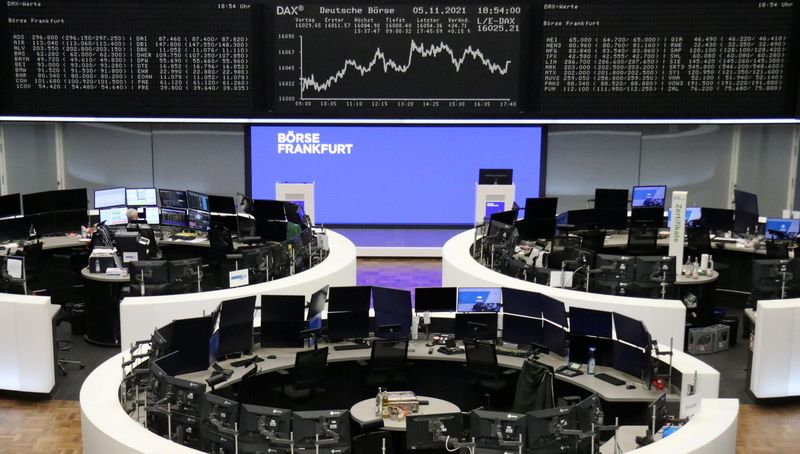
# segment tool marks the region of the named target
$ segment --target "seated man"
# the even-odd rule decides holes
[[[130,232],[138,231],[141,237],[147,239],[149,242],[147,249],[147,258],[156,259],[161,257],[154,231],[151,226],[147,224],[145,220],[139,219],[139,214],[136,208],[130,208],[125,212],[129,222],[126,226],[126,230]]]

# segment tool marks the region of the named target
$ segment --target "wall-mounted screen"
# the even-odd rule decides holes
[[[275,181],[315,181],[315,223],[331,224],[472,224],[475,210],[474,198],[478,169],[492,167],[514,168],[517,198],[538,197],[540,188],[542,149],[542,127],[532,126],[252,126],[251,131],[251,159],[250,178],[253,199],[274,199]]]

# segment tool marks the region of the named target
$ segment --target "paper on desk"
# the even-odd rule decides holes
[[[20,279],[22,278],[22,267],[23,261],[21,258],[9,257],[7,260],[7,273],[11,278]]]
[[[195,243],[200,243],[206,240],[205,239],[205,238],[200,237],[196,237],[186,242]]]

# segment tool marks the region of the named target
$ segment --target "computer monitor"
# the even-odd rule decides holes
[[[567,327],[567,320],[566,309],[564,303],[549,296],[542,294],[540,296],[540,303],[542,311],[542,318],[562,327]]]
[[[601,270],[602,274],[601,278],[605,280],[613,280],[617,282],[634,282],[636,277],[636,257],[631,256],[604,254],[597,254],[595,257],[595,268]]]
[[[136,231],[119,231],[114,236],[115,247],[122,258],[124,263],[140,260],[145,260],[147,257],[148,246],[140,241],[140,234]],[[165,282],[153,282],[147,281],[146,284],[156,284],[167,283]]]
[[[647,421],[649,435],[651,436],[658,432],[665,425],[668,416],[667,407],[667,393],[665,390],[659,397],[649,404],[646,410],[644,419]]]
[[[640,283],[650,283],[654,282],[661,283],[674,283],[676,279],[676,257],[672,256],[638,256],[636,259],[636,271],[635,282]]]
[[[131,277],[131,282],[148,285],[163,284],[169,283],[168,262],[164,260],[140,260],[130,262],[129,267],[129,274]],[[132,233],[137,236],[139,234],[135,232],[120,232],[123,233]],[[121,236],[121,238],[130,238],[127,236]]]
[[[561,356],[565,356],[565,349],[566,333],[565,329],[558,325],[545,321],[544,320],[542,327],[542,345],[546,346],[551,352]]]
[[[538,410],[526,413],[527,431],[527,444],[528,452],[557,453],[564,452],[568,452],[568,440],[562,438],[560,434],[561,430],[568,425],[568,420],[570,411],[570,407],[557,407],[552,409]]]
[[[239,436],[242,443],[252,446],[257,446],[257,452],[267,452],[271,447],[287,446],[286,442],[291,436],[291,426],[292,412],[288,409],[270,407],[248,404],[241,404],[239,418]]]
[[[526,198],[524,218],[525,220],[537,218],[554,218],[556,215],[558,198],[552,197],[551,198],[545,197],[540,197],[538,198]]]
[[[793,297],[797,294],[798,283],[797,280],[800,275],[800,261],[797,259],[759,259],[753,260],[752,273],[753,294],[758,299],[781,299]]]
[[[302,204],[300,203],[285,201],[284,204],[284,210],[286,214],[286,221],[302,226],[304,225],[304,217],[305,215]]]
[[[646,367],[651,367],[649,358],[645,353],[645,349],[638,347],[628,345],[618,341],[614,345],[614,349],[612,367],[615,369],[640,379],[644,377]]]
[[[596,188],[594,195],[594,208],[599,210],[620,211],[627,212],[629,189],[610,189]]]
[[[88,210],[88,197],[86,188],[79,188],[75,189],[64,189],[52,191],[52,206],[50,211]]]
[[[415,302],[414,304],[416,313],[431,312],[453,312],[456,310],[457,292],[457,287],[419,287],[415,289]]]
[[[406,338],[410,336],[410,332],[412,320],[411,292],[406,290],[378,287],[372,287],[372,297],[375,316],[375,336],[394,339],[399,338]]]
[[[315,443],[321,443],[328,447],[340,445],[350,446],[350,417],[349,410],[339,409],[341,410],[295,411],[292,415],[292,428],[296,447],[304,448],[315,447]]]
[[[174,320],[168,333],[169,339],[169,350],[178,352],[176,367],[171,371],[171,375],[178,375],[207,369],[209,365],[209,337],[211,336],[213,320],[212,316],[204,316],[191,318]]]
[[[451,441],[458,441],[463,429],[462,415],[459,413],[444,413],[446,414],[428,415],[409,415],[406,419],[406,450],[424,450],[443,449],[448,436]]]
[[[490,222],[498,222],[506,225],[513,226],[516,222],[518,218],[518,214],[519,210],[518,207],[513,209],[500,212],[492,213],[490,216]]]
[[[498,317],[497,313],[492,312],[490,313],[456,313],[455,318],[454,337],[458,340],[488,340],[493,341],[497,339]]]
[[[644,224],[645,227],[659,228],[663,227],[664,219],[663,207],[639,207],[631,209],[631,225],[640,225]]]
[[[744,211],[735,211],[734,216],[733,231],[739,233],[748,233],[754,234],[758,227],[758,214]]]
[[[617,339],[642,348],[646,348],[650,343],[650,336],[644,324],[639,320],[634,319],[615,312],[614,311],[613,316],[614,325]]]
[[[154,206],[158,205],[157,197],[155,188],[126,188],[125,197],[127,206]]]
[[[161,204],[161,207],[180,209],[184,209],[188,208],[186,191],[166,189],[159,189],[158,191]]]
[[[215,431],[221,429],[233,430],[238,423],[239,417],[239,403],[231,399],[223,397],[210,393],[205,393],[201,414],[201,424],[211,423],[210,430]]]
[[[800,233],[800,219],[767,218],[765,226],[765,238],[768,240],[788,239],[793,240],[797,238],[798,233]]]
[[[524,345],[533,343],[542,344],[542,320],[535,318],[519,316],[504,312],[503,314],[501,335],[502,341],[513,343],[519,345]]]
[[[253,206],[253,215],[258,220],[286,221],[286,216],[285,205],[283,201],[273,200],[255,199],[252,200]]]
[[[256,298],[254,295],[230,300],[223,301],[214,315],[214,329],[209,342],[210,363],[231,354],[251,351],[253,343],[253,322]]]
[[[206,232],[210,231],[211,227],[211,217],[209,212],[205,211],[200,211],[192,209],[189,209],[187,219],[188,228],[195,231]]]
[[[126,215],[127,207],[113,207],[111,208],[103,208],[99,210],[99,221],[107,226],[126,225],[128,222],[127,213]]]
[[[539,293],[512,288],[502,287],[502,295],[503,313],[540,318],[542,317],[542,312]]]
[[[328,312],[357,311],[368,311],[370,306],[371,286],[346,286],[344,287],[330,287],[328,297],[329,303]]]
[[[485,185],[510,185],[513,181],[513,169],[479,169],[479,173],[478,184]]]
[[[758,207],[757,195],[756,194],[736,189],[734,189],[734,211],[739,212],[743,212],[755,214],[757,216],[759,212]]]
[[[663,208],[665,206],[666,196],[666,185],[655,185],[653,186],[634,186],[632,190],[632,200],[631,207],[634,208],[657,207]]]
[[[685,212],[685,225],[689,226],[697,224],[701,220],[702,216],[702,207],[686,207]],[[671,206],[668,210],[667,227],[671,229],[672,221],[672,210]]]
[[[499,312],[502,306],[502,293],[500,287],[489,287],[485,288],[469,287],[458,287],[457,312]]]
[[[229,214],[237,214],[235,198],[232,196],[212,195],[208,194],[208,203],[209,211],[214,213]]]
[[[173,227],[188,228],[188,221],[187,210],[181,209],[161,208],[161,225]]]
[[[54,234],[70,232],[80,232],[82,226],[89,226],[89,216],[85,209],[71,210],[55,212],[39,215],[39,218],[44,217],[48,217],[50,221],[41,227],[36,226],[38,234]]]
[[[477,447],[504,450],[509,448],[513,443],[518,442],[520,446],[524,447],[527,424],[526,418],[524,414],[508,412],[491,411],[480,409],[475,409],[470,412],[470,436],[474,438]]]
[[[569,340],[569,361],[583,364],[587,364],[590,357],[590,348],[594,348],[593,355],[597,366],[612,366],[613,362],[614,348],[616,341],[609,338],[598,337],[579,335],[570,331],[567,336]]]
[[[369,311],[333,312],[329,309],[327,316],[327,336],[331,342],[347,339],[361,339],[369,337]]]
[[[161,223],[160,220],[159,208],[156,206],[147,206],[143,208],[144,219],[146,223],[152,225],[158,225]],[[140,210],[140,214],[143,213]],[[143,209],[141,208],[138,209],[141,210]]]
[[[203,193],[202,193],[189,190],[186,192],[187,196],[187,207],[190,209],[204,211],[209,212],[209,204],[208,195]]]
[[[16,194],[11,194],[0,196],[0,218],[4,218],[9,217],[18,216],[22,215],[22,206],[21,197],[19,193],[14,193]]]
[[[734,210],[704,207],[701,210],[701,221],[706,224],[711,232],[725,232],[733,230],[734,226]]]
[[[329,289],[327,285],[312,294],[308,306],[308,310],[306,315],[307,329],[320,330],[322,326],[322,314],[325,308],[327,301]]]
[[[301,295],[261,295],[261,347],[296,348],[303,347],[303,340],[299,333],[305,329],[305,297]]]
[[[569,311],[570,333],[575,334],[611,338],[612,330],[612,313],[604,311],[582,308],[572,306]]]
[[[94,191],[94,205],[95,209],[99,209],[111,207],[126,206],[126,188],[122,187],[117,188],[101,189]]]

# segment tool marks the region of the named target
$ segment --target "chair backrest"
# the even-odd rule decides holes
[[[657,229],[653,228],[632,228],[628,230],[627,255],[654,255],[656,251],[657,241]]]
[[[234,249],[231,230],[223,224],[218,223],[213,225],[211,230],[208,235],[209,245],[211,253],[219,256],[231,253],[235,250]]]
[[[292,384],[299,389],[312,387],[321,381],[325,375],[325,367],[327,363],[328,351],[328,347],[312,350],[300,351],[296,353],[294,368],[291,371]]]
[[[372,342],[370,363],[369,367],[373,370],[392,370],[404,368],[407,358],[408,346],[409,341],[407,337],[402,339],[377,339]]]
[[[710,253],[711,249],[710,234],[708,226],[702,225],[686,228],[687,247],[697,254]]]
[[[781,242],[771,241],[766,241],[766,259],[785,259],[789,258],[788,248],[785,244]]]
[[[466,365],[468,370],[475,375],[492,378],[499,376],[499,368],[497,360],[496,349],[494,344],[489,342],[484,342],[469,340],[465,340],[464,345],[466,356]]]
[[[606,233],[604,230],[587,230],[589,231],[584,231],[577,234],[580,239],[580,247],[593,251],[597,252],[601,251],[604,246],[605,237]]]
[[[23,250],[23,255],[25,258],[25,267],[26,273],[35,272],[39,267],[41,261],[43,244],[42,242],[37,241],[37,242],[29,244],[24,245]]]
[[[562,262],[564,260],[572,259],[572,250],[575,248],[580,246],[581,240],[579,237],[573,236],[556,236],[552,238],[551,245],[551,250],[548,259],[548,267],[557,269],[561,268]]]

